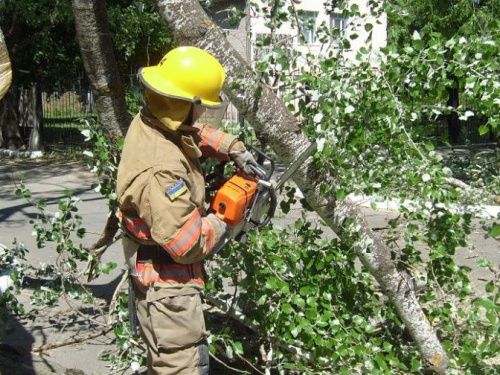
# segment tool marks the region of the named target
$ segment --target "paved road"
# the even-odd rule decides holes
[[[21,180],[25,182],[35,198],[43,197],[47,199],[48,210],[54,210],[57,200],[64,197],[64,189],[69,189],[83,201],[78,206],[88,235],[83,239],[84,244],[90,246],[99,236],[107,217],[106,201],[90,187],[95,180],[95,176],[88,172],[83,162],[37,159],[11,159],[3,157],[0,160],[0,243],[9,246],[15,238],[25,244],[29,250],[28,259],[33,266],[54,261],[57,255],[51,248],[37,250],[30,220],[37,219],[38,213],[25,199],[14,196],[15,189]],[[42,355],[32,355],[31,350],[49,342],[62,341],[75,334],[85,334],[86,323],[76,318],[72,322],[39,321],[35,323],[13,321],[17,334],[9,336],[2,332],[0,338],[0,374],[10,375],[8,357],[18,370],[17,374],[65,374],[68,369],[74,369],[73,374],[107,374],[106,362],[97,360],[98,355],[104,350],[109,348],[110,337],[103,337],[80,344],[62,347],[50,350]],[[479,279],[483,271],[476,266],[477,258],[486,257],[497,262],[499,251],[498,242],[484,238],[484,232],[478,229],[471,235],[476,248],[472,250],[465,249],[456,256],[459,261],[473,268],[474,285],[480,290],[482,286]],[[105,300],[109,300],[124,270],[119,243],[115,244],[105,253],[104,260],[118,262],[118,267],[112,273],[90,284],[95,295]],[[388,218],[395,216],[394,210],[380,209],[374,212],[371,208],[361,207],[371,227],[376,228],[385,228]],[[275,220],[282,225],[293,223],[296,217],[300,216],[300,209],[294,209],[289,215]],[[327,235],[334,235],[327,227]],[[27,301],[27,293],[20,296]],[[61,329],[65,323],[65,330]]]

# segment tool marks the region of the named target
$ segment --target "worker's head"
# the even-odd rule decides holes
[[[224,69],[217,59],[207,52],[195,47],[186,46],[173,49],[164,56],[157,66],[140,68],[138,75],[145,88],[147,104],[151,112],[170,129],[175,130],[183,123],[192,124],[202,113],[204,108],[218,108],[221,104],[220,94],[225,77]]]

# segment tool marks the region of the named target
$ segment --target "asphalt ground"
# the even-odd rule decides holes
[[[40,216],[32,204],[14,194],[21,181],[30,189],[33,199],[44,197],[48,205],[46,209],[56,211],[58,200],[65,197],[64,190],[69,188],[81,201],[78,205],[78,212],[88,233],[82,241],[84,245],[91,246],[98,238],[104,226],[108,213],[106,200],[90,187],[97,179],[87,168],[83,161],[40,158],[35,159],[0,157],[0,244],[10,247],[14,239],[25,244],[29,252],[27,256],[28,262],[35,268],[41,263],[50,263],[55,261],[57,254],[51,247],[37,249],[31,222]],[[14,333],[0,332],[0,374],[42,375],[49,374],[79,374],[92,375],[109,373],[107,362],[97,359],[102,352],[113,347],[111,334],[101,336],[70,345],[56,345],[76,337],[84,337],[88,330],[88,324],[76,315],[71,320],[63,321],[52,318],[45,320],[41,318],[34,322],[11,320],[9,325],[14,329]],[[476,219],[477,227],[471,235],[472,248],[464,249],[457,254],[457,261],[474,269],[471,275],[474,287],[480,294],[483,287],[482,277],[486,277],[485,270],[477,267],[477,259],[487,258],[498,264],[500,249],[497,241],[485,237],[485,232],[480,227],[481,219]],[[121,247],[119,243],[111,246],[103,256],[103,260],[116,262],[119,266],[108,275],[104,275],[89,285],[94,295],[105,303],[109,302],[125,270],[122,259]],[[366,201],[360,200],[360,206],[370,226],[382,235],[387,227],[387,220],[398,215],[390,204],[380,204],[375,212]],[[302,213],[300,208],[294,208],[288,215],[280,215],[274,221],[282,226],[292,224]],[[20,299],[29,306],[30,289],[22,292]],[[35,350],[46,345],[54,347],[40,353]],[[335,236],[329,228],[325,228],[325,236]],[[59,308],[63,312],[68,307],[63,304]],[[311,221],[315,219],[314,214],[310,214]]]

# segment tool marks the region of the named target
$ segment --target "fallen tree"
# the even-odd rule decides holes
[[[269,87],[257,80],[246,68],[247,64],[224,37],[220,30],[210,19],[197,1],[179,1],[157,0],[155,2],[160,13],[173,31],[174,36],[180,45],[193,45],[208,51],[218,58],[226,69],[227,75],[224,92],[231,101],[252,125],[258,135],[266,139],[273,150],[284,163],[289,164],[295,159],[309,146],[311,141],[301,130],[296,118],[289,112],[284,104]],[[438,339],[432,326],[425,316],[416,297],[410,275],[403,270],[397,268],[391,257],[391,249],[370,230],[356,205],[348,200],[337,200],[333,194],[325,197],[321,191],[321,186],[334,180],[335,176],[318,176],[311,158],[297,172],[294,176],[295,181],[311,206],[326,223],[332,228],[342,241],[349,242],[353,247],[362,263],[368,268],[395,307],[419,349],[424,360],[436,373],[443,373],[447,370],[448,357]],[[240,77],[245,77],[243,82]]]

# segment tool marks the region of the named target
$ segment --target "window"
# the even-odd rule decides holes
[[[291,56],[292,52],[292,36],[287,34],[266,34],[258,33],[256,36],[256,44],[254,48],[254,61],[259,61],[263,55],[270,53],[275,47],[280,47],[284,52],[286,56]]]
[[[344,36],[344,32],[346,24],[346,19],[342,17],[342,15],[337,13],[334,13],[330,14],[330,27],[331,33],[334,43],[339,43],[341,38]]]
[[[301,21],[302,33],[303,39],[300,40],[300,44],[311,44],[315,43],[316,39],[316,20],[318,16],[318,12],[308,11],[303,11],[299,16]]]

